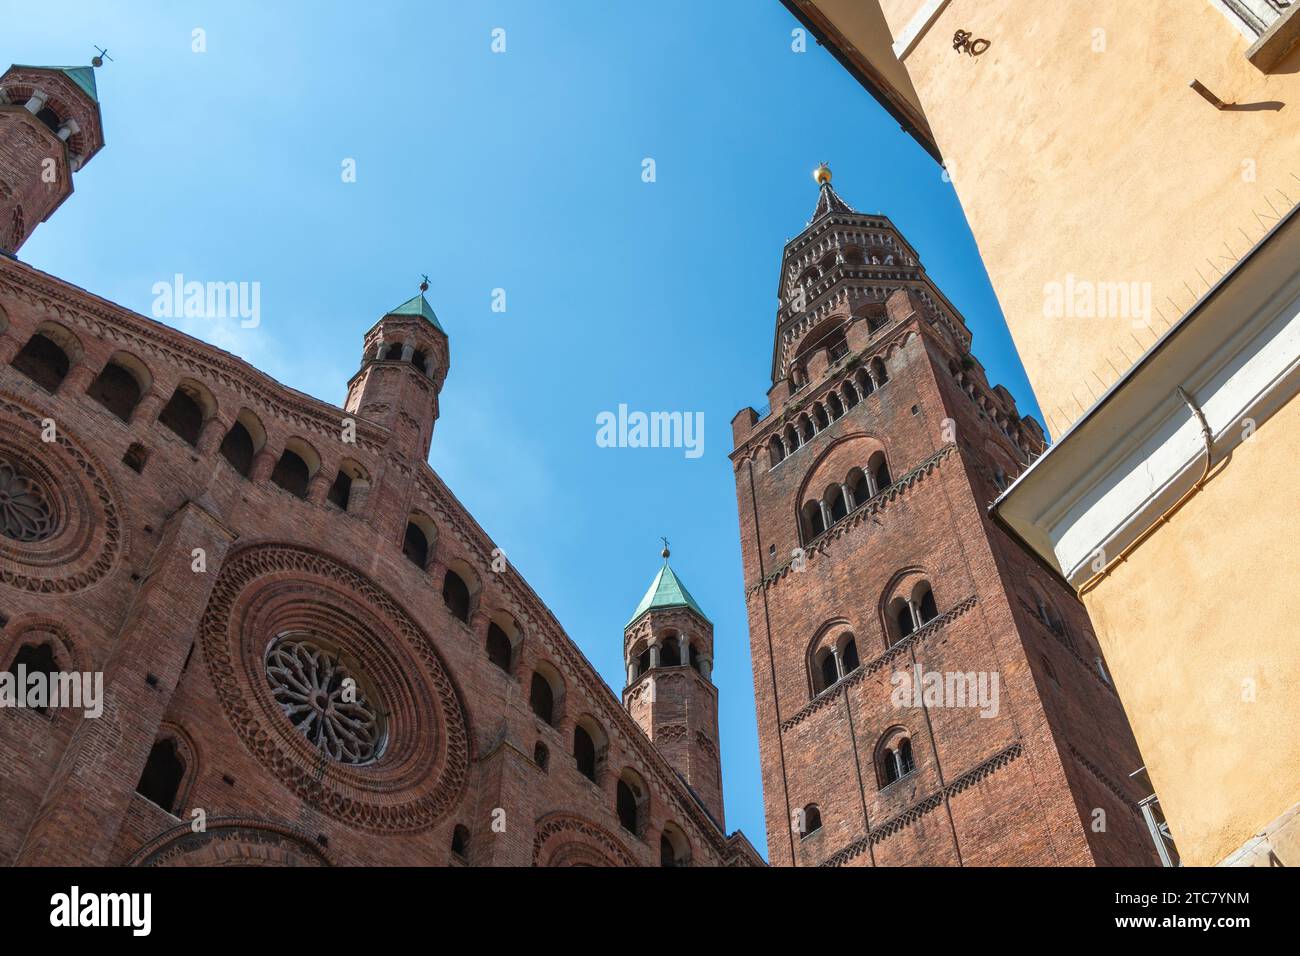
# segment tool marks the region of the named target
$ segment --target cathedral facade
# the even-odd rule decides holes
[[[1063,580],[989,519],[987,507],[1044,447],[1044,434],[1032,417],[1020,415],[1007,389],[987,383],[962,317],[927,275],[917,253],[885,216],[859,214],[836,194],[824,165],[815,173],[821,189],[812,219],[782,254],[768,410],[743,409],[733,420],[735,469],[771,863],[775,865],[1156,865],[1157,855],[1143,812],[1143,763],[1086,613]]]
[[[44,683],[52,695],[0,708],[0,863],[7,865],[761,865],[745,836],[724,830],[711,623],[665,560],[624,632],[628,684],[621,703],[427,461],[450,357],[449,338],[422,292],[382,315],[364,334],[342,409],[287,388],[233,356],[16,260],[24,241],[72,192],[73,175],[103,146],[102,119],[93,69],[12,66],[0,80],[0,662],[11,694]],[[54,705],[52,689],[63,675],[103,675],[99,713]]]

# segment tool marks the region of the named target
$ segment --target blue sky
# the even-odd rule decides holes
[[[451,338],[452,363],[429,461],[551,608],[608,683],[622,689],[621,629],[658,568],[661,534],[672,540],[673,566],[714,622],[727,822],[766,850],[729,425],[737,409],[766,402],[781,246],[803,228],[817,197],[810,170],[826,159],[840,194],[858,210],[888,214],[920,253],[930,274],[967,319],[991,381],[1003,383],[1041,421],[956,197],[935,164],[822,48],[792,52],[793,19],[776,0],[429,2],[89,3],[4,4],[5,63],[84,64],[99,43],[115,58],[98,75],[108,145],[77,177],[75,195],[27,242],[20,259],[147,315],[154,283],[172,278],[261,283],[261,326],[182,319],[177,326],[240,355],[290,386],[339,405],[359,360],[361,335],[383,312],[415,294],[421,272],[431,278],[429,298]],[[622,403],[639,410],[704,412],[704,454],[689,460],[680,449],[598,448],[595,416]],[[505,30],[506,52],[491,52],[492,29]],[[193,29],[205,30],[207,52],[192,52]],[[357,182],[342,182],[344,160],[356,160]],[[496,288],[506,291],[505,313],[490,310]],[[646,157],[655,160],[656,182],[641,181]]]

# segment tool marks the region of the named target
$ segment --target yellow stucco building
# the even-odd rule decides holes
[[[1300,456],[1300,216],[1300,4],[1282,0],[1052,0],[784,0],[787,6],[946,169],[955,187],[1055,442],[994,505],[997,518],[1080,591],[1091,616],[1185,864],[1300,865],[1300,518],[1293,470]]]

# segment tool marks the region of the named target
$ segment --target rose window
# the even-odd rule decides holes
[[[359,764],[374,760],[380,753],[384,740],[384,723],[378,706],[367,696],[356,676],[335,652],[298,637],[278,639],[269,649],[266,660],[266,677],[274,697],[289,719],[314,747],[340,763]]]
[[[0,458],[0,533],[11,539],[24,542],[40,541],[51,536],[55,530],[55,517],[43,489],[36,481],[24,474],[10,461]]]

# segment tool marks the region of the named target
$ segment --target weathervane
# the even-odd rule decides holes
[[[96,56],[92,58],[91,63],[94,68],[102,67],[105,59],[112,61],[113,57],[109,56],[106,48],[101,48],[95,45],[95,49],[99,52]]]
[[[427,292],[429,285],[429,279],[427,274],[422,274],[422,281],[419,288],[421,293]]]
[[[666,560],[670,557],[669,542],[666,537],[661,537],[661,541],[663,542],[663,546],[662,557]]]

